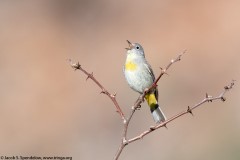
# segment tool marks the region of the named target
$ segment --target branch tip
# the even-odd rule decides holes
[[[81,66],[79,62],[75,63],[72,63],[74,62],[70,59],[68,59],[68,61],[73,69],[76,70],[81,68]]]
[[[187,50],[185,50],[187,49],[183,50],[181,54],[175,59],[173,63],[181,60],[182,55],[186,53]]]
[[[183,50],[181,54],[180,53],[179,58],[181,58],[183,54],[184,55],[187,51],[187,49]]]
[[[232,89],[233,85],[234,85],[236,80],[232,80],[232,83],[231,81],[230,85],[224,87],[225,90],[228,90]]]

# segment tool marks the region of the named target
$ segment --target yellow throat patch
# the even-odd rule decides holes
[[[128,61],[127,63],[126,61],[125,68],[127,70],[133,71],[137,69],[137,65],[134,63],[130,61]]]

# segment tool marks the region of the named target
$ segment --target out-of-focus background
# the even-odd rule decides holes
[[[230,83],[233,78],[237,80],[233,90],[226,95],[227,101],[223,103],[219,101],[207,104],[194,111],[194,116],[187,115],[169,124],[167,129],[161,129],[126,147],[119,159],[131,159],[198,160],[202,159],[211,160],[240,160],[240,112],[239,101],[240,91],[239,87],[240,73],[240,1],[236,0],[198,0],[126,1],[113,1],[107,0],[99,1],[87,0],[77,1],[73,0],[33,1],[0,1],[0,119],[0,154],[10,156],[18,155],[25,156],[71,156],[75,159],[112,159],[119,145],[122,131],[122,124],[111,101],[105,96],[100,94],[100,89],[90,80],[86,81],[86,76],[79,71],[74,72],[66,59],[70,58],[80,62],[87,71],[93,72],[97,79],[112,93],[117,92],[117,99],[124,112],[128,114],[131,106],[139,95],[131,90],[125,81],[122,70],[126,55],[127,39],[133,42],[138,42],[144,46],[146,56],[156,75],[160,73],[159,67],[164,67],[183,50],[188,49],[183,59],[169,70],[169,76],[164,76],[159,83],[159,102],[168,117],[173,115],[202,100],[206,93],[215,96],[221,92],[224,86]],[[154,124],[148,106],[144,104],[141,110],[136,113],[129,127],[129,137],[136,135],[147,129]]]

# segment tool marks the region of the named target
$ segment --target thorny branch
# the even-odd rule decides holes
[[[209,95],[206,92],[206,95],[204,99],[198,103],[192,106],[192,107],[188,106],[187,109],[169,118],[165,121],[150,127],[149,129],[134,137],[129,139],[127,139],[127,133],[129,124],[136,110],[141,107],[142,102],[143,103],[145,95],[152,89],[156,87],[158,82],[163,75],[167,74],[167,70],[175,63],[181,60],[182,55],[187,51],[185,50],[179,55],[174,59],[172,59],[168,65],[163,69],[161,67],[161,72],[160,74],[152,85],[151,87],[147,88],[143,94],[142,93],[132,107],[128,117],[126,119],[126,117],[122,111],[116,99],[116,94],[112,94],[107,91],[93,75],[93,73],[90,73],[83,69],[79,63],[74,63],[70,60],[69,60],[71,67],[75,70],[79,70],[83,72],[83,73],[87,75],[87,79],[92,79],[102,91],[100,92],[108,96],[114,104],[122,120],[123,124],[123,128],[122,139],[120,145],[114,158],[114,160],[117,160],[125,147],[126,146],[131,143],[141,139],[145,136],[159,128],[166,127],[167,124],[188,113],[192,114],[193,115],[192,111],[203,104],[207,102],[211,102],[217,100],[222,100],[223,102],[227,99],[224,96],[226,92],[230,90],[233,86],[235,81],[233,80],[230,85],[226,86],[225,86],[223,91],[219,96],[213,97]]]
[[[112,94],[107,91],[103,86],[93,75],[93,73],[90,73],[83,69],[79,63],[80,62],[75,63],[74,64],[70,58],[69,60],[70,64],[73,69],[75,70],[79,70],[83,72],[83,73],[87,75],[87,76],[86,80],[90,79],[89,78],[93,80],[91,81],[94,81],[101,90],[100,94],[101,93],[107,95],[111,100],[114,104],[120,116],[123,121],[126,121],[126,119],[123,112],[122,111],[116,99],[116,93]]]
[[[189,114],[193,115],[193,113],[192,111],[203,104],[207,102],[212,102],[216,100],[222,100],[223,102],[227,99],[224,96],[226,92],[230,90],[233,87],[235,80],[232,80],[232,81],[229,85],[224,87],[224,89],[221,94],[215,97],[209,96],[211,95],[206,94],[206,96],[203,100],[196,104],[191,107],[189,105],[186,110],[179,113],[175,115],[163,122],[159,124],[149,128],[149,129],[143,132],[139,135],[128,140],[128,143],[131,143],[137,140],[141,139],[148,134],[159,128],[164,127],[169,123],[182,116],[188,113],[191,113]]]

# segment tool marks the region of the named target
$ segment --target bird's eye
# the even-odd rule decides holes
[[[140,47],[139,46],[135,46],[137,47],[135,48],[139,50]]]

